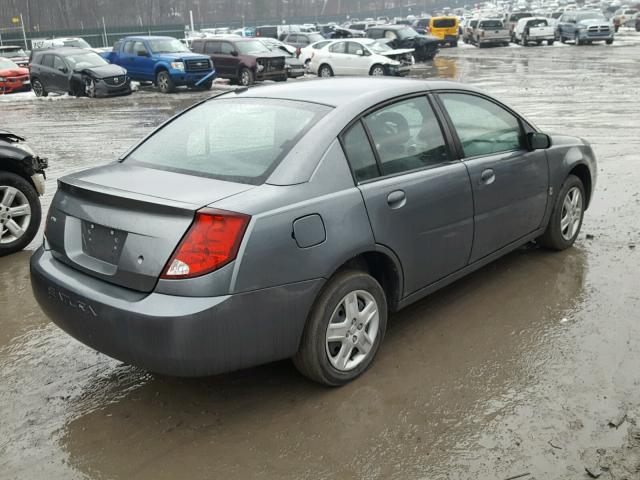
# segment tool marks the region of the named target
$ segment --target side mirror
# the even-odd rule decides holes
[[[547,149],[551,147],[551,138],[547,135],[543,133],[537,132],[530,132],[527,136],[529,146],[531,150]]]
[[[236,57],[238,56],[238,52],[237,50],[233,50],[231,53],[232,56]]]
[[[147,51],[139,50],[141,51],[137,51],[137,56],[142,57],[148,57],[149,55]]]
[[[61,73],[66,74],[68,73],[68,71],[67,67],[63,67],[58,69]]]
[[[356,51],[356,55],[360,56],[364,56],[364,51],[361,49],[360,49]]]

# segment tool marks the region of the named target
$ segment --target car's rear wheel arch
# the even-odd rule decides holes
[[[359,270],[369,274],[380,284],[385,293],[390,311],[395,311],[401,298],[403,286],[403,277],[401,265],[395,255],[385,247],[379,246],[376,250],[363,252],[351,258],[338,267],[332,276],[344,270]]]
[[[584,187],[585,191],[585,211],[590,204],[592,189],[592,181],[591,174],[589,169],[586,165],[582,164],[578,164],[572,168],[568,175],[574,175],[580,179]]]

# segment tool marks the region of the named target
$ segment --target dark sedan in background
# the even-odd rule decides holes
[[[63,177],[47,214],[44,244],[31,257],[31,279],[35,297],[50,319],[82,342],[113,357],[159,373],[184,376],[209,375],[291,357],[301,372],[324,385],[342,385],[364,372],[374,358],[385,335],[387,316],[530,241],[557,251],[573,246],[596,183],[596,161],[590,145],[580,138],[545,134],[504,104],[478,90],[454,82],[380,78],[318,80],[229,92],[197,104],[163,125],[116,162]]]
[[[405,25],[381,25],[367,29],[366,33],[367,37],[387,42],[390,47],[394,49],[403,49],[407,48],[416,50],[414,54],[416,61],[432,60],[439,51],[440,41],[437,37],[426,35],[421,35],[412,28]]]
[[[33,92],[38,96],[47,96],[50,92],[61,93],[68,93],[76,96],[103,97],[119,95],[126,95],[131,93],[131,82],[126,70],[120,66],[111,64],[99,55],[91,50],[69,47],[37,51],[32,55],[30,74]]]

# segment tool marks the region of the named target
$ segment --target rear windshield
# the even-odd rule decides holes
[[[503,23],[499,20],[486,20],[480,22],[480,27],[486,29],[499,29],[503,28]]]
[[[511,16],[509,18],[510,21],[517,21],[523,18],[525,18],[533,16],[531,13],[513,13],[515,14],[511,14]]]
[[[133,151],[124,161],[138,163],[160,169],[242,183],[255,184],[263,183],[276,166],[310,128],[332,108],[326,106],[298,101],[246,98],[218,98],[204,103],[175,118]]]
[[[433,21],[433,27],[436,28],[450,28],[455,27],[456,23],[456,20],[451,18],[447,18],[449,19],[437,19]]]

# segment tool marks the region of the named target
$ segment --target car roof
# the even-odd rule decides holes
[[[171,39],[175,39],[174,37],[166,36],[142,36],[139,35],[135,36],[128,36],[121,39],[121,41],[124,40],[138,40],[142,41],[147,40],[158,40]]]
[[[17,49],[18,49],[25,48],[20,46],[14,45],[3,45],[5,46],[0,46],[0,50]]]
[[[452,89],[476,91],[480,91],[472,87],[448,80],[425,80],[402,78],[385,78],[342,77],[338,78],[309,80],[295,83],[270,85],[257,87],[237,93],[237,97],[254,98],[267,98],[299,101],[322,104],[334,107],[343,107],[353,104],[370,104],[371,106],[388,99],[404,95],[439,89]],[[229,98],[226,95],[220,98]]]
[[[93,51],[85,48],[73,47],[61,47],[59,48],[55,48],[38,50],[36,53],[40,55],[45,54],[56,54],[62,56],[66,56],[79,53],[87,53]]]

